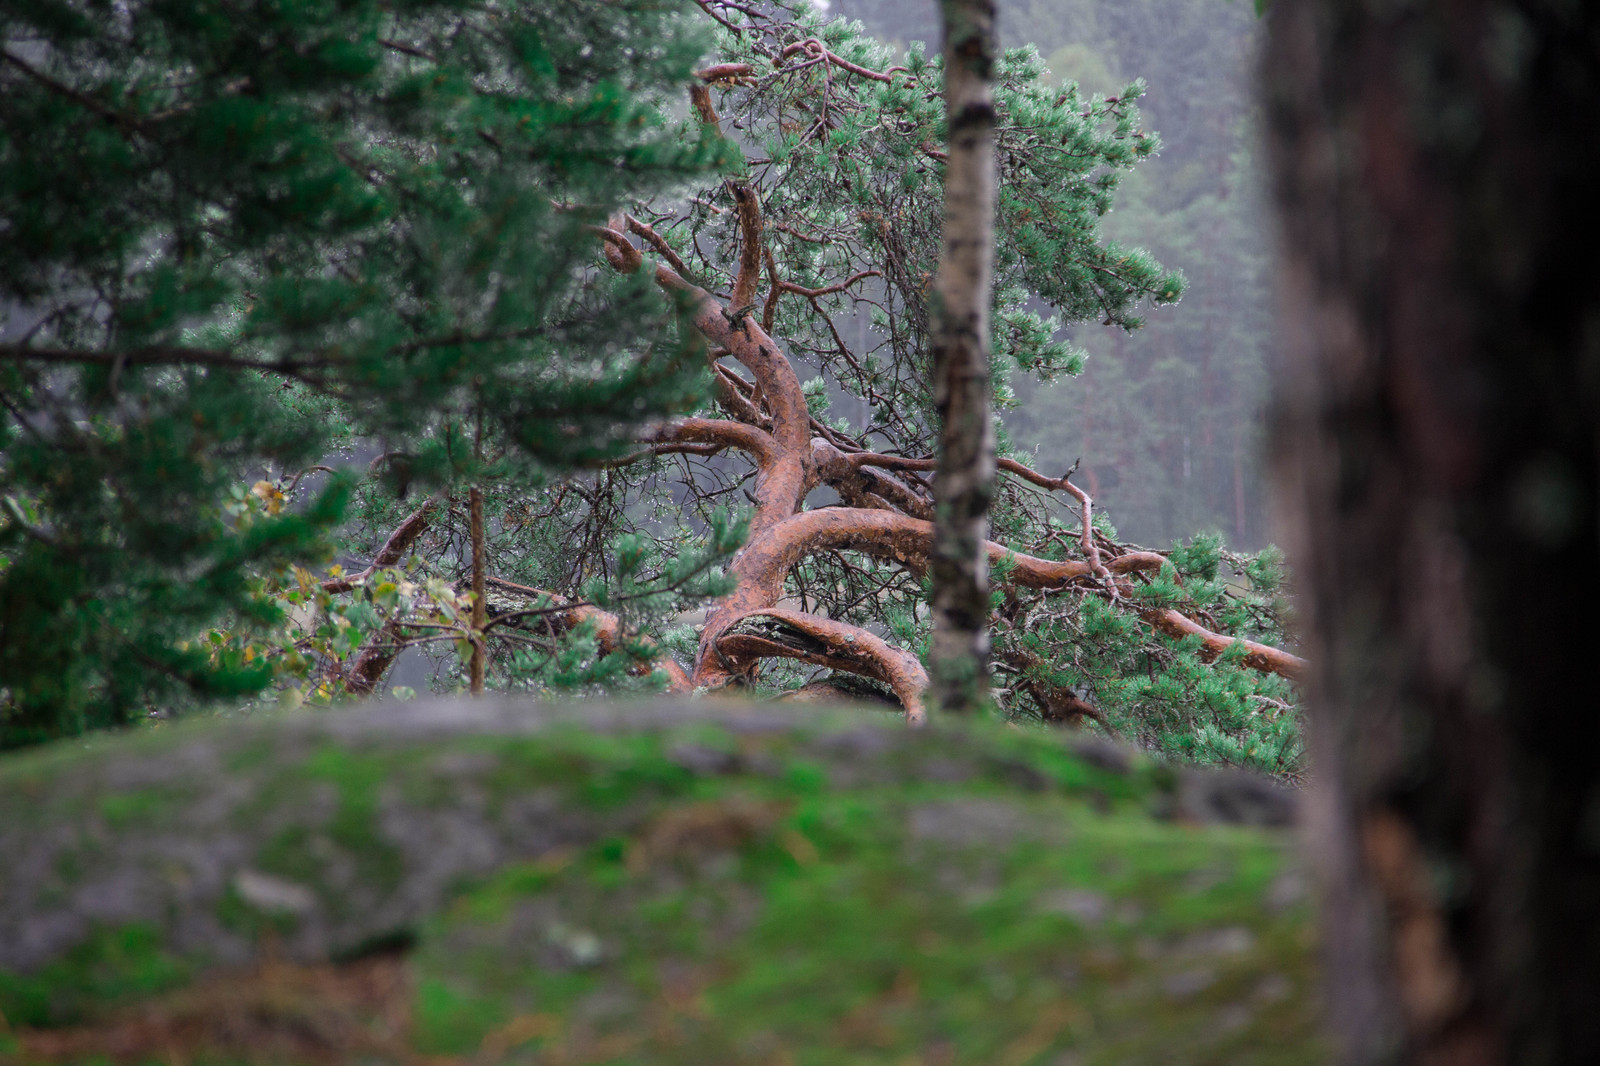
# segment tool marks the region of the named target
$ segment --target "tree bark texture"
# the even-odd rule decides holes
[[[932,565],[932,656],[934,701],[943,710],[971,712],[987,699],[989,594],[986,543],[989,508],[996,488],[995,443],[990,411],[989,314],[994,243],[995,186],[993,72],[996,48],[994,0],[943,0],[945,94],[948,135],[943,246],[936,282],[934,349],[935,400],[941,423],[935,490],[935,526]]]
[[[1264,87],[1284,231],[1288,367],[1275,416],[1287,510],[1299,516],[1295,564],[1308,590],[1313,659],[1314,842],[1322,865],[1332,1018],[1348,1063],[1541,1064],[1600,1062],[1600,760],[1587,736],[1594,716],[1592,631],[1581,625],[1600,591],[1596,485],[1600,483],[1600,210],[1600,9],[1578,2],[1353,4],[1281,1],[1272,8]]]

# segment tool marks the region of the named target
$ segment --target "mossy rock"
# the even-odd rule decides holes
[[[387,1034],[314,1054],[211,1033],[183,1052],[190,1062],[404,1061],[427,1055],[477,1063],[1309,1063],[1321,1060],[1309,913],[1285,829],[1213,823],[1217,815],[1281,824],[1290,805],[1286,795],[1251,777],[1164,771],[1117,750],[978,722],[911,733],[878,713],[667,702],[554,709],[514,703],[409,704],[176,727],[5,757],[0,772],[0,1061],[137,1061],[150,1047],[125,1039],[127,1017],[166,1018],[208,986],[404,948],[386,995],[404,1009],[360,1024]]]

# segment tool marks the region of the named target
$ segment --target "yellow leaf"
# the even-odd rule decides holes
[[[272,482],[263,480],[255,482],[250,492],[263,502],[267,511],[271,516],[280,513],[285,498],[284,493]]]

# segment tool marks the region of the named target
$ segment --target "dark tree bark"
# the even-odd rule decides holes
[[[1579,2],[1355,4],[1280,2],[1272,10],[1265,87],[1287,255],[1284,272],[1292,359],[1276,415],[1285,488],[1302,519],[1296,563],[1309,592],[1314,671],[1312,749],[1319,790],[1313,831],[1323,866],[1333,1019],[1349,1062],[1570,1064],[1600,1062],[1600,755],[1594,748],[1593,630],[1583,623],[1600,593],[1597,492],[1600,475],[1600,226],[1600,8]]]
[[[932,692],[936,706],[955,712],[973,711],[987,699],[989,594],[986,551],[989,507],[995,491],[995,444],[990,411],[989,312],[994,241],[995,187],[993,73],[996,49],[994,0],[943,0],[945,96],[949,128],[943,248],[936,284],[934,347],[935,402],[942,421],[935,486],[935,528],[932,558]]]

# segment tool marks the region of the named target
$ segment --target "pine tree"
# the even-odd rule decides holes
[[[684,329],[673,301],[644,280],[593,270],[593,228],[622,197],[665,187],[716,164],[726,152],[717,140],[664,121],[705,41],[677,4],[643,0],[595,5],[498,4],[490,0],[213,2],[18,0],[0,10],[0,505],[0,746],[126,721],[179,701],[258,691],[273,675],[248,642],[200,638],[221,620],[243,630],[282,623],[281,599],[263,577],[289,563],[325,561],[352,489],[338,473],[309,493],[332,449],[380,444],[376,469],[396,491],[493,480],[528,485],[555,471],[613,456],[641,420],[694,403],[705,376],[697,335]]]
[[[70,706],[135,714],[184,685],[203,694],[273,682],[266,695],[293,703],[407,688],[393,667],[401,655],[434,652],[437,685],[545,690],[647,686],[879,700],[919,719],[927,690],[933,453],[939,425],[931,382],[932,298],[947,155],[942,63],[919,46],[897,56],[848,21],[702,0],[719,36],[690,83],[688,108],[654,82],[596,75],[606,107],[567,83],[613,52],[655,70],[680,25],[662,14],[654,36],[608,16],[569,37],[564,64],[524,47],[463,86],[427,125],[452,57],[509,17],[486,8],[486,31],[401,35],[385,21],[378,53],[406,103],[354,121],[332,151],[365,162],[354,187],[381,200],[374,220],[334,228],[319,214],[300,236],[221,256],[213,232],[232,215],[198,209],[189,268],[156,226],[140,252],[223,286],[210,314],[173,312],[156,334],[134,334],[117,361],[92,348],[125,340],[87,312],[5,348],[7,373],[33,377],[6,458],[32,456],[8,533],[11,566],[70,565],[119,595],[45,598],[82,632],[116,602],[121,628],[54,647],[59,662],[99,669]],[[985,551],[992,574],[993,697],[1011,718],[1093,724],[1166,753],[1295,773],[1300,759],[1292,682],[1304,664],[1286,650],[1273,560],[1227,556],[1213,540],[1156,552],[1122,542],[1062,455],[1019,455],[1000,432],[1000,482]],[[1077,373],[1083,354],[1059,339],[1062,324],[1091,320],[1137,330],[1142,306],[1176,302],[1184,282],[1143,251],[1105,240],[1099,228],[1124,175],[1159,144],[1139,123],[1140,82],[1110,97],[1055,84],[1034,50],[996,56],[998,198],[989,366],[998,408],[1014,406],[1013,375],[1052,379]],[[129,554],[111,518],[117,492],[96,494],[89,548],[60,549],[62,427],[126,433],[130,379],[183,417],[149,420],[164,431],[188,433],[205,382],[248,408],[226,450],[194,448],[179,473],[204,484],[213,540],[165,554],[146,543]],[[337,537],[341,563],[321,572],[313,532],[330,529],[338,508],[306,499],[325,443],[378,449]],[[502,108],[492,91],[527,57],[548,91],[527,109]],[[562,158],[542,123],[566,115],[595,151]],[[135,631],[169,658],[104,668]],[[6,665],[15,709],[66,706],[57,692],[16,686]],[[32,415],[59,397],[102,412],[99,422]],[[522,14],[546,41],[585,16]],[[146,623],[153,588],[191,605]],[[318,114],[343,119],[371,96],[344,94]],[[155,293],[147,273],[123,268],[123,285]],[[218,574],[236,583],[231,601],[201,584]],[[695,400],[695,372],[709,376],[715,403]],[[9,582],[9,601],[53,584]],[[108,700],[108,685],[126,676],[142,684]],[[181,346],[189,366],[150,363]],[[71,88],[19,50],[18,62]],[[704,604],[702,625],[674,613]],[[263,177],[267,200],[291,187]],[[115,583],[146,575],[133,597]],[[632,184],[627,210],[607,211]],[[65,674],[46,665],[28,683]]]
[[[692,95],[692,122],[738,138],[745,160],[725,181],[639,203],[596,235],[611,266],[691,299],[717,382],[717,403],[651,428],[627,460],[529,497],[509,494],[489,500],[503,528],[491,550],[506,599],[486,625],[499,641],[490,682],[544,687],[615,659],[614,671],[655,668],[682,690],[738,688],[771,696],[878,699],[915,719],[922,715],[930,665],[927,587],[934,508],[929,483],[938,424],[931,386],[931,283],[939,258],[946,134],[940,60],[915,47],[901,61],[856,25],[806,12],[759,17],[707,0],[725,30]],[[1123,543],[1060,455],[1020,456],[1003,440],[993,539],[983,546],[995,579],[988,622],[996,653],[995,696],[1007,716],[1090,723],[1170,755],[1296,773],[1301,757],[1291,678],[1303,664],[1285,651],[1280,578],[1274,559],[1231,556],[1212,538],[1163,552]],[[1012,375],[1071,376],[1082,354],[1057,339],[1060,323],[1094,318],[1137,329],[1141,305],[1175,301],[1183,281],[1143,252],[1104,241],[1098,230],[1123,174],[1152,153],[1157,139],[1139,126],[1137,82],[1112,99],[1051,84],[1036,52],[1020,48],[997,57],[999,201],[990,369],[1001,406],[1015,404]],[[597,611],[597,580],[616,559],[632,580],[685,578],[707,556],[694,546],[727,531],[718,513],[739,500],[749,503],[747,540],[703,618],[650,628],[637,610]],[[446,611],[413,601],[388,647],[465,631]],[[445,577],[461,518],[441,515],[428,551]],[[550,638],[576,624],[593,627],[584,651],[566,658]],[[628,554],[611,550],[618,533],[630,537]],[[635,658],[610,654],[630,641]]]

